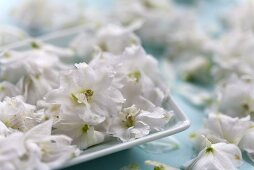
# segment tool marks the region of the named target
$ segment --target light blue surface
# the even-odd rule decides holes
[[[66,168],[66,170],[79,170],[83,169],[90,170],[117,170],[126,165],[135,163],[140,165],[140,167],[144,170],[152,169],[143,164],[145,160],[153,160],[168,164],[175,167],[180,167],[189,160],[193,158],[195,154],[192,143],[188,140],[188,135],[195,130],[200,128],[205,117],[204,111],[198,109],[191,105],[176,94],[175,93],[174,97],[177,103],[188,116],[190,119],[192,124],[189,129],[179,134],[174,136],[179,140],[181,145],[179,149],[170,152],[157,154],[153,154],[141,149],[137,147],[116,153],[97,159],[69,168]],[[0,0],[0,25],[5,24],[13,24],[8,14],[10,9],[13,5],[17,5],[18,0]],[[249,159],[244,156],[245,161],[244,162],[240,169],[243,170],[249,170],[254,169],[253,164],[251,164]],[[99,2],[99,7],[103,8],[109,4],[107,0],[104,0]],[[219,9],[215,7],[208,9],[212,12],[215,12]],[[93,0],[89,2],[94,2]],[[208,20],[206,20],[209,24]],[[210,17],[210,15],[207,16]]]

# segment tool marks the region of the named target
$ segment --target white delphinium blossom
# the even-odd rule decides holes
[[[168,96],[168,91],[165,84],[163,83],[159,74],[158,65],[157,61],[151,56],[146,54],[142,48],[138,46],[133,46],[126,49],[121,55],[114,55],[107,53],[100,54],[95,59],[91,61],[90,65],[95,69],[106,67],[112,68],[116,73],[114,81],[115,81],[115,86],[122,92],[123,96],[126,100],[123,105],[122,111],[120,111],[118,116],[113,117],[113,122],[110,123],[109,132],[110,133],[124,141],[132,140],[146,135],[155,130],[159,130],[165,126],[172,116],[172,112],[168,112],[157,106],[161,106],[163,102]]]
[[[176,29],[168,33],[167,38],[167,44],[165,56],[169,61],[172,67],[176,70],[176,74],[184,80],[184,81],[201,84],[207,84],[211,82],[211,67],[212,65],[211,58],[214,54],[214,47],[213,45],[214,41],[209,37],[207,33],[199,28],[195,25],[190,25],[186,26],[180,27],[182,29]]]
[[[247,117],[239,119],[240,118],[233,118],[226,115],[220,114],[209,114],[209,118],[205,121],[204,126],[204,128],[199,130],[195,132],[190,135],[190,139],[194,141],[197,151],[201,150],[206,146],[202,138],[204,135],[210,142],[215,143],[221,143],[219,142],[234,144],[240,148],[242,150],[247,152],[247,154],[252,161],[254,161],[254,157],[253,156],[254,152],[254,148],[252,144],[252,142],[254,138],[254,123]]]
[[[105,68],[95,70],[85,63],[75,64],[76,68],[75,69],[66,71],[61,74],[60,79],[60,88],[50,91],[46,98],[46,102],[54,104],[61,104],[61,112],[66,113],[73,113],[82,115],[87,113],[91,113],[103,116],[107,116],[112,115],[120,110],[123,103],[125,101],[121,94],[119,90],[115,88],[113,80],[114,76],[114,72],[109,69]]]
[[[243,31],[249,30],[254,31],[254,22],[253,18],[254,16],[253,12],[254,8],[254,4],[253,0],[248,0],[244,1],[238,1],[237,4],[230,8],[225,14],[222,18],[222,20],[226,26],[230,29],[235,29]]]
[[[110,118],[115,117],[120,110],[125,100],[118,89],[117,90],[113,82],[114,74],[111,70],[104,68],[95,70],[86,64],[82,62],[81,64],[77,64],[75,69],[64,72],[61,76],[60,87],[48,93],[44,100],[50,105],[46,107],[56,112],[58,119],[54,126],[56,129],[53,133],[61,134],[65,134],[71,137],[74,143],[78,145],[82,150],[90,146],[103,142],[105,135],[105,129],[102,124],[106,118]],[[54,105],[51,108],[50,104]]]
[[[246,151],[250,159],[254,162],[254,148],[253,144],[254,138],[254,122],[251,122],[249,127],[244,134],[239,144],[239,146],[242,150]]]
[[[142,0],[138,1],[132,0],[121,0],[117,2],[113,14],[112,14],[114,19],[122,24],[127,26],[132,25],[138,23],[142,23],[142,26],[137,31],[138,35],[140,36],[142,40],[149,42],[156,43],[162,45],[165,41],[165,36],[169,30],[168,29],[170,26],[170,21],[172,14],[172,10],[170,1],[164,0]]]
[[[221,85],[218,89],[218,100],[214,107],[215,107],[215,110],[218,110],[224,114],[228,115],[232,117],[244,117],[248,115],[250,115],[253,120],[253,115],[254,107],[253,103],[254,99],[253,92],[253,80],[252,76],[244,76],[240,78],[233,76],[228,80]]]
[[[78,155],[80,151],[76,149],[76,147],[71,145],[71,139],[63,135],[51,135],[52,121],[50,120],[34,127],[25,133],[16,132],[0,140],[0,144],[1,148],[0,151],[1,155],[0,158],[1,166],[0,164],[1,169],[11,170],[15,169],[20,170],[27,169],[38,169],[47,170],[58,167],[64,163],[68,160]]]
[[[242,163],[242,155],[240,150],[236,145],[232,144],[221,143],[211,144],[208,140],[206,146],[202,151],[201,150],[197,157],[186,163],[185,168],[187,170],[198,170],[202,169],[213,170],[229,170],[227,169],[233,170],[237,170],[237,166],[238,168]]]
[[[52,55],[54,55],[58,57],[63,63],[68,63],[66,64],[72,63],[70,64],[75,63],[75,54],[73,50],[69,48],[66,48],[60,47],[45,43],[35,40],[36,41],[31,41],[31,47],[38,50],[41,50]]]
[[[53,122],[53,126],[60,121],[61,108],[61,104],[53,103],[53,104],[45,102],[44,100],[39,100],[41,101],[38,101],[36,106],[37,108],[37,112],[38,114],[43,113],[40,115],[43,115],[42,119],[45,120],[49,120],[50,118]]]
[[[0,29],[0,47],[6,45],[17,42],[18,41],[24,40],[24,39],[28,37],[28,35],[22,30],[21,30],[18,28],[11,26],[1,26]]]
[[[175,27],[172,27],[173,31],[168,33],[166,37],[167,45],[167,51],[166,56],[173,61],[182,62],[180,61],[185,61],[191,58],[199,56],[208,57],[212,54],[213,50],[213,42],[209,36],[208,33],[203,30],[196,25],[196,18],[193,17],[193,19],[189,19],[190,21],[181,25],[180,24],[179,29],[175,29]],[[179,21],[179,17],[177,21],[177,18],[175,22]],[[187,23],[192,23],[190,24]]]
[[[138,46],[133,46],[125,49],[125,51],[120,55],[103,54],[94,59],[90,64],[95,69],[102,67],[112,67],[116,72],[115,81],[117,86],[121,91],[123,95],[126,100],[125,107],[129,107],[134,105],[141,107],[138,102],[143,101],[143,107],[146,102],[148,106],[149,105],[153,104],[157,106],[161,106],[162,102],[167,98],[169,93],[168,89],[166,85],[163,81],[159,73],[158,62],[150,55],[146,54],[142,47]],[[142,109],[147,109],[146,107]]]
[[[16,96],[21,95],[21,93],[20,89],[13,84],[8,82],[9,81],[2,81],[4,82],[0,82],[0,101],[1,101],[7,96],[12,97]]]
[[[140,43],[140,41],[138,37],[131,31],[134,31],[130,28],[126,28],[121,26],[113,25],[108,25],[98,31],[97,36],[97,41],[96,46],[102,51],[106,52],[110,52],[114,54],[121,54],[124,49],[129,46],[134,45],[139,45]]]
[[[87,61],[91,60],[93,55],[92,54],[94,53],[95,49],[94,49],[96,45],[96,30],[88,30],[81,33],[79,34],[70,41],[69,46],[75,53],[78,57],[83,58]]]
[[[229,143],[237,145],[240,147],[240,143],[251,125],[251,122],[249,117],[239,118],[233,118],[229,116],[219,113],[211,113],[205,121],[204,123],[204,127],[195,132],[191,133],[189,137],[193,141],[195,145],[194,146],[197,151],[201,150],[206,146],[203,140],[202,139],[204,135],[208,140],[214,144],[215,143],[223,142],[224,143]]]
[[[149,15],[153,16],[152,15],[151,13],[159,15],[162,13],[163,15],[171,9],[171,5],[169,1],[165,0],[157,0],[159,1],[151,0],[146,0],[136,1],[132,0],[130,1],[124,0],[122,0],[117,2],[115,9],[116,10],[113,17],[116,17],[116,19],[121,20],[119,21],[125,25],[128,25],[138,20],[143,20],[146,15],[151,16]]]
[[[193,83],[206,84],[210,83],[212,78],[211,75],[211,70],[212,64],[210,60],[209,62],[209,59],[205,57],[197,56],[184,62],[178,66],[180,68],[179,73],[180,71],[180,75],[184,81],[192,82]]]
[[[182,96],[194,104],[202,107],[210,102],[209,92],[206,91],[206,89],[198,91],[200,89],[196,85],[208,85],[212,83],[212,58],[214,54],[214,49],[213,45],[214,41],[209,37],[208,33],[201,29],[197,25],[197,18],[189,16],[188,21],[183,23],[176,23],[182,18],[186,15],[180,16],[176,18],[173,25],[172,31],[169,31],[166,37],[166,51],[164,55],[165,61],[169,64],[166,66],[175,71],[171,74],[175,74],[175,80],[179,78],[183,80],[176,84],[172,84],[172,88],[176,88]],[[190,91],[197,91],[197,95],[191,95]],[[168,74],[163,74],[169,78],[173,77]],[[175,30],[175,25],[176,25],[180,28]],[[189,90],[183,90],[181,89],[188,89]],[[191,83],[193,84],[186,84]]]
[[[90,32],[88,31],[76,36],[72,42],[70,43],[70,47],[76,52],[78,56],[85,57],[91,57],[92,54],[96,49],[103,52],[109,52],[115,54],[119,54],[123,52],[126,47],[133,45],[139,45],[140,41],[138,37],[133,33],[131,28],[126,28],[121,26],[115,25],[108,25],[104,27],[103,27],[98,30]]]
[[[218,81],[224,80],[224,79],[229,77],[233,74],[240,76],[247,74],[253,74],[254,72],[253,71],[254,61],[252,56],[254,47],[254,35],[252,32],[248,31],[243,32],[239,31],[232,31],[222,35],[219,40],[215,43],[213,49],[215,50],[214,63],[212,74],[215,80]]]
[[[0,122],[0,140],[11,134],[17,130],[13,130],[9,128],[1,121]]]
[[[119,115],[114,118],[113,119],[109,128],[109,133],[123,141],[128,141],[148,135],[151,131],[157,131],[163,129],[163,128],[169,121],[172,117],[172,112],[168,112],[161,108],[155,108],[153,112],[150,112],[142,110],[138,108],[134,105],[131,105],[133,106],[127,108],[123,108]]]
[[[131,47],[126,49],[119,60],[122,60],[122,67],[120,71],[124,74],[124,78],[122,82],[126,85],[122,88],[122,92],[127,100],[125,106],[130,106],[136,103],[131,103],[131,99],[135,98],[138,94],[138,92],[135,96],[135,89],[137,91],[140,85],[141,89],[140,96],[142,96],[150,101],[157,106],[161,106],[163,101],[168,98],[169,92],[167,86],[163,81],[162,77],[160,75],[158,67],[158,61],[150,55],[146,54],[142,48],[137,46]],[[127,104],[128,102],[131,104]]]
[[[106,117],[99,116],[89,113],[85,113],[85,115],[80,115],[76,113],[61,113],[59,116],[59,121],[55,123],[53,133],[58,134],[63,134],[68,136],[72,138],[73,142],[73,144],[77,145],[80,149],[85,149],[92,145],[99,144],[103,142],[106,136],[106,133],[101,131],[105,131],[102,127],[102,123],[104,122],[105,118]]]
[[[3,102],[0,102],[0,119],[3,123],[8,128],[12,131],[19,131],[23,132],[27,131],[31,128],[43,121],[43,114],[38,113],[36,112],[36,108],[35,106],[24,103],[23,99],[21,96],[17,96],[12,98],[6,97]]]
[[[0,71],[1,69],[0,76],[1,80],[9,81],[11,83],[16,84],[21,93],[25,98],[26,102],[34,104],[39,100],[43,98],[46,93],[53,88],[57,87],[58,83],[58,71],[67,67],[64,64],[60,62],[58,56],[53,55],[41,50],[33,49],[35,50],[26,51],[22,52],[8,51],[3,54],[0,59],[0,66],[1,64]]]
[[[232,144],[238,145],[244,134],[250,126],[250,122],[249,117],[238,119],[240,118],[233,118],[229,116],[221,114],[209,114],[209,115],[208,119],[204,122],[204,128],[208,130],[206,136],[210,141],[214,143],[219,142],[231,143]]]
[[[176,168],[174,168],[162,163],[154,161],[148,160],[144,162],[146,163],[145,164],[149,165],[154,166],[154,170],[179,170]]]
[[[17,7],[13,9],[12,15],[17,22],[26,28],[33,31],[45,31],[57,29],[62,28],[73,25],[77,25],[81,18],[83,6],[78,6],[78,4],[68,3],[68,6],[67,4],[59,3],[47,0],[40,0],[36,1],[30,0],[26,0],[18,6]]]

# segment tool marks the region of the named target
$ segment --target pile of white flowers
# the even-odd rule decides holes
[[[78,155],[81,149],[85,149],[93,145],[101,143],[111,137],[126,141],[130,141],[160,130],[172,119],[173,112],[164,110],[161,104],[168,99],[169,92],[166,85],[160,78],[157,61],[143,50],[142,45],[159,49],[166,67],[165,75],[170,79],[170,86],[195,105],[204,107],[207,115],[203,128],[189,135],[198,153],[197,157],[185,164],[183,169],[192,169],[196,170],[205,169],[220,170],[237,169],[242,163],[242,152],[246,152],[249,158],[254,162],[254,148],[252,142],[254,138],[254,62],[253,58],[254,48],[253,0],[244,1],[229,11],[219,22],[224,31],[216,32],[202,28],[198,8],[182,8],[167,0],[118,0],[110,13],[99,17],[93,12],[77,10],[72,13],[63,13],[68,8],[63,5],[54,7],[47,1],[33,1],[29,0],[14,11],[14,17],[24,26],[33,30],[64,28],[69,25],[75,25],[83,23],[92,30],[83,32],[75,37],[65,49],[40,42],[32,42],[32,50],[20,52],[12,51],[7,51],[1,54],[0,61],[0,109],[0,144],[12,143],[6,147],[2,147],[2,157],[0,166],[4,169],[24,169],[30,167],[31,161],[36,162],[36,167],[54,168],[69,159]],[[159,170],[175,169],[157,162],[150,161],[146,162]],[[15,33],[1,43],[19,40],[20,33]],[[5,32],[0,30],[0,37],[6,36]],[[76,61],[82,61],[76,65]]]
[[[139,38],[127,28],[114,25],[110,25],[99,30],[91,40],[95,41],[87,48],[83,48],[82,43],[84,34],[79,35],[70,43],[70,47],[62,48],[35,41],[31,42],[32,50],[20,51],[4,51],[0,57],[0,100],[0,146],[8,143],[8,147],[1,147],[1,162],[0,169],[32,169],[39,167],[43,169],[55,168],[69,159],[79,155],[80,151],[94,145],[102,143],[112,137],[124,142],[134,140],[163,129],[173,117],[173,111],[164,110],[162,104],[169,98],[169,90],[159,74],[158,61],[148,54],[144,50],[139,44]],[[84,58],[87,54],[92,55],[88,63],[83,62],[75,64],[75,57]],[[79,50],[84,50],[84,55],[79,55]],[[88,53],[86,50],[95,52]]]

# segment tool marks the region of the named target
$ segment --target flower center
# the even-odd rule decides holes
[[[86,100],[88,103],[91,103],[93,95],[94,95],[94,91],[90,89],[85,89],[83,90],[82,90],[77,93],[72,93],[71,96],[72,101],[77,104],[86,103],[85,101],[84,103],[84,96]]]
[[[0,92],[3,92],[5,89],[5,87],[0,85]]]
[[[239,155],[235,155],[235,159],[237,160],[241,160],[241,157]]]
[[[248,111],[250,108],[248,104],[249,103],[243,103],[242,106],[243,109]]]
[[[214,151],[215,150],[211,147],[209,147],[206,149],[206,153],[213,153]]]
[[[154,170],[164,170],[166,169],[162,166],[156,166],[155,165]]]
[[[93,94],[94,94],[93,90],[89,89],[84,89],[86,90],[82,90],[81,93],[85,95],[88,102],[91,102]]]
[[[31,42],[31,47],[35,49],[36,49],[40,48],[39,44],[35,42]]]
[[[146,0],[142,2],[144,6],[148,9],[152,9],[156,7],[157,6],[155,6],[150,2]]]
[[[128,77],[135,80],[136,82],[140,82],[139,81],[141,77],[141,72],[137,70],[135,71],[134,71],[128,74]]]
[[[89,129],[89,125],[85,124],[82,128],[82,132],[84,133],[88,133],[87,132]]]
[[[132,107],[124,108],[120,114],[121,116],[122,114],[122,122],[125,128],[126,126],[127,128],[135,126],[135,124],[136,120],[135,120],[140,111],[140,109],[137,109],[135,105],[130,106]]]
[[[128,115],[126,118],[126,122],[125,123],[126,127],[129,127],[127,128],[132,127],[133,127],[135,123],[135,117],[133,116]]]
[[[105,42],[101,42],[99,45],[100,49],[103,51],[108,51],[108,48],[106,43]]]

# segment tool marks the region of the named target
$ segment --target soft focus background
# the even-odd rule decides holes
[[[196,154],[193,149],[193,144],[189,141],[189,136],[191,132],[201,127],[204,117],[204,110],[193,105],[187,100],[182,97],[176,91],[172,90],[173,95],[177,103],[188,116],[190,118],[192,125],[188,130],[174,136],[175,138],[170,137],[148,144],[136,147],[120,152],[113,154],[66,169],[75,169],[102,170],[100,169],[116,170],[120,169],[131,164],[137,164],[143,169],[150,169],[144,163],[145,160],[154,160],[180,168],[187,161],[193,158]],[[221,28],[218,27],[216,18],[225,10],[236,3],[237,0],[183,0],[176,1],[184,8],[194,8],[200,16],[200,23],[202,28],[207,29],[211,31],[218,32]],[[24,30],[30,35],[35,37],[39,36],[62,29],[79,25],[79,22],[64,26],[64,28],[59,26],[47,27],[40,29],[32,29],[27,27],[14,17],[15,9],[23,3],[22,0],[0,0],[0,28],[9,25],[16,26]],[[64,1],[59,0],[55,3],[65,4],[68,8],[73,6],[73,8],[67,9],[75,13],[75,7],[81,7],[83,6],[89,9],[97,10],[99,15],[101,15],[111,9],[114,4],[114,0],[88,0],[84,1],[80,0]],[[245,170],[249,170],[253,169],[253,166],[248,158],[244,154],[244,163],[240,169]],[[147,47],[148,51],[159,54],[160,52],[151,50]],[[23,17],[32,17],[24,15]],[[90,19],[94,17],[93,14]]]

